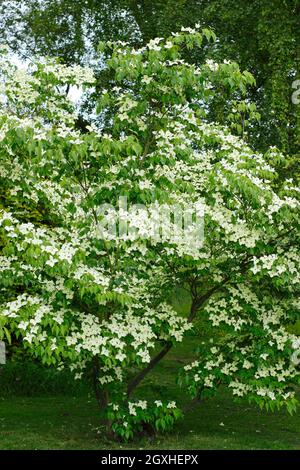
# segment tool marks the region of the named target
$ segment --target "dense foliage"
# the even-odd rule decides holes
[[[249,128],[249,136],[256,149],[266,151],[269,145],[275,145],[287,154],[299,155],[300,135],[300,107],[295,105],[291,99],[293,82],[299,77],[299,40],[300,0],[258,0],[247,2],[240,0],[114,0],[109,2],[100,0],[77,0],[75,9],[73,0],[7,0],[0,5],[0,33],[3,42],[8,43],[13,50],[27,59],[36,54],[58,56],[67,64],[79,63],[94,64],[95,54],[99,41],[114,40],[129,41],[133,46],[145,44],[153,37],[166,37],[183,26],[190,27],[197,22],[204,27],[214,27],[220,39],[213,48],[199,50],[185,54],[185,58],[202,64],[204,57],[213,59],[218,62],[227,59],[237,61],[241,66],[254,74],[257,82],[256,87],[249,90],[249,97],[256,106],[261,116],[260,123]],[[219,97],[222,101],[219,106],[211,107],[212,119],[226,119],[228,115],[223,106],[226,101],[226,96],[222,92]],[[106,77],[97,77],[101,88]]]
[[[156,400],[153,404],[134,397],[136,387],[177,341],[181,342],[199,316],[215,330],[210,342],[201,346],[194,362],[184,366],[178,381],[196,400],[211,396],[221,384],[226,384],[233,394],[273,409],[285,406],[292,412],[296,404],[293,386],[299,383],[299,369],[290,356],[299,348],[299,339],[289,331],[289,325],[299,319],[299,188],[292,178],[282,181],[276,169],[285,163],[285,157],[273,146],[265,154],[255,153],[243,139],[231,133],[230,128],[210,120],[210,106],[220,89],[228,89],[234,101],[255,81],[251,74],[240,70],[236,63],[227,60],[219,64],[209,60],[198,66],[185,61],[182,54],[205,47],[215,38],[214,33],[197,25],[165,38],[151,39],[146,46],[134,48],[125,42],[101,43],[99,60],[110,74],[112,86],[99,92],[95,113],[99,117],[82,132],[76,127],[76,111],[66,92],[70,86],[84,87],[86,96],[93,92],[96,80],[91,69],[78,66],[65,66],[52,59],[34,61],[24,70],[11,65],[4,48],[1,57],[1,213],[0,224],[1,258],[1,317],[10,337],[22,339],[23,349],[46,364],[70,368],[78,379],[84,373],[93,378],[97,397],[109,432],[126,439],[145,429],[168,430],[182,414],[175,403]],[[188,318],[181,317],[169,303],[170,295],[178,285],[187,289],[192,300]],[[174,217],[165,217],[175,206],[191,217],[183,228]],[[204,238],[198,230],[199,219],[204,222]]]

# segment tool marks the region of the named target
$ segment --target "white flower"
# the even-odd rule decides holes
[[[260,357],[265,360],[268,358],[269,354],[265,353],[263,354],[261,354]]]
[[[210,59],[207,59],[206,61],[206,65],[213,71],[217,71],[219,67],[219,64]]]
[[[143,83],[149,84],[153,79],[154,78],[146,75],[144,75],[141,81]]]
[[[167,408],[172,409],[172,408],[176,408],[176,402],[174,401],[170,402],[169,402],[167,406]]]

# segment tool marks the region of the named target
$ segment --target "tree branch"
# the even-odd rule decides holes
[[[140,371],[129,383],[127,389],[127,397],[129,398],[134,390],[145,377],[156,365],[169,351],[172,348],[173,344],[171,343],[166,343],[166,344],[156,356],[154,356],[150,362],[147,367]]]
[[[165,345],[157,355],[153,357],[149,364],[134,377],[129,383],[127,389],[127,397],[129,398],[134,390],[151,370],[161,361],[174,345],[169,342],[165,344]],[[221,285],[216,286],[208,291],[208,292],[199,298],[193,300],[191,307],[190,314],[187,321],[191,323],[194,319],[199,309],[208,298],[215,292],[219,289],[227,282],[229,278],[226,278]]]

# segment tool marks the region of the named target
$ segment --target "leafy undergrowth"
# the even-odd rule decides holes
[[[126,444],[108,441],[101,433],[97,432],[98,423],[98,410],[94,398],[82,387],[80,393],[67,395],[23,397],[6,395],[0,398],[0,449],[163,449],[300,449],[300,410],[296,415],[290,416],[284,411],[273,413],[268,413],[246,403],[235,403],[227,390],[222,389],[216,397],[197,406],[187,413],[185,420],[179,423],[171,435],[158,436],[152,439],[146,438]],[[186,401],[187,397],[174,383],[175,372],[185,361],[189,360],[197,343],[197,338],[190,338],[187,345],[183,345],[171,352],[155,372],[145,380],[141,388],[141,395],[156,399],[164,398],[175,399],[178,403]]]

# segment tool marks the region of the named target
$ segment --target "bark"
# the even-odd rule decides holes
[[[156,356],[154,356],[146,368],[145,368],[141,371],[129,382],[127,390],[127,394],[128,398],[129,398],[134,390],[145,377],[169,351],[172,347],[172,343],[167,343]]]

